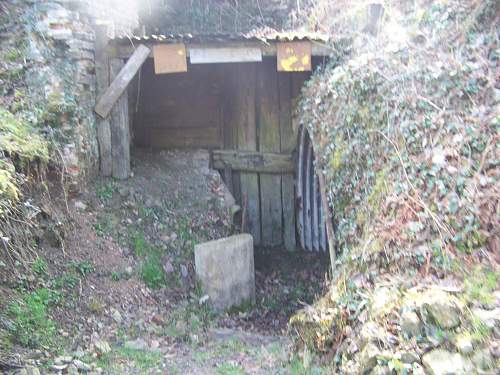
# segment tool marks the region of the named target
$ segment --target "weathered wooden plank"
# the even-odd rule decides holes
[[[254,151],[230,150],[214,150],[212,153],[212,158],[214,169],[223,169],[226,164],[231,166],[232,169],[240,171],[258,173],[268,173],[289,174],[294,172],[294,166],[292,154],[269,153],[265,153]]]
[[[292,113],[292,129],[296,140],[298,138],[300,125],[297,116],[297,107],[299,102],[301,91],[305,81],[310,77],[311,72],[297,72],[291,74],[291,81]]]
[[[279,99],[279,104],[280,142],[280,147],[281,153],[292,153],[296,146],[297,140],[292,128],[291,77],[291,73],[278,73]],[[287,250],[296,250],[295,207],[294,200],[295,191],[294,180],[294,175],[282,175],[282,194],[281,192],[283,215],[283,242]]]
[[[218,127],[208,127],[171,128],[163,127],[146,127],[138,129],[135,135],[135,142],[141,146],[157,148],[187,148],[191,147],[206,148],[221,147],[221,141]]]
[[[223,138],[223,145],[224,149],[234,149],[238,148],[237,130],[238,117],[240,116],[239,112],[235,110],[236,102],[235,97],[232,93],[238,90],[237,82],[238,78],[238,72],[235,64],[230,64],[228,65],[218,65],[217,73],[218,79],[222,82],[223,86],[220,97],[221,99],[221,119]],[[241,196],[240,171],[233,171],[232,175],[233,195],[236,201],[243,207]]]
[[[129,177],[130,173],[130,142],[129,123],[128,100],[128,96],[125,91],[119,98],[112,110],[110,119],[111,137],[112,163],[112,176],[118,179],[125,179]],[[124,64],[121,59],[112,59],[110,62],[110,77],[112,78],[119,74],[122,69]]]
[[[107,33],[107,25],[95,25],[95,60],[96,78],[97,94],[98,98],[103,95],[109,84],[109,66],[107,52],[107,46],[109,39]],[[110,124],[108,119],[102,119],[98,118],[97,123],[97,136],[99,149],[100,173],[103,176],[111,176],[112,170],[111,136]]]
[[[273,59],[266,59],[260,64],[258,74],[258,107],[260,151],[265,152],[280,152],[279,108],[278,81],[278,74],[276,70],[276,61]],[[282,244],[283,240],[282,206],[281,197],[281,176],[266,174],[260,174],[261,217],[262,237],[262,241],[264,245],[274,246]]]
[[[112,108],[125,91],[128,85],[149,55],[150,49],[140,44],[127,62],[113,80],[99,100],[95,108],[95,112],[103,118],[106,118],[109,114]]]
[[[312,249],[312,216],[311,218],[312,210],[311,204],[312,190],[311,177],[313,173],[312,166],[312,160],[313,150],[311,142],[308,142],[307,147],[306,160],[305,164],[304,185],[304,197],[303,201],[304,207],[304,240],[306,249]]]
[[[233,172],[231,166],[227,164],[225,164],[224,167],[224,181],[229,191],[233,196],[234,197],[233,175]]]
[[[257,63],[249,63],[235,65],[236,73],[236,80],[235,103],[237,142],[238,149],[253,151],[257,151],[257,133],[255,107]],[[240,187],[242,204],[246,204],[246,216],[245,220],[247,231],[252,234],[256,246],[261,245],[261,231],[259,189],[259,179],[257,174],[252,173],[240,172]]]
[[[272,57],[277,56],[277,43],[273,42],[267,43],[262,43],[250,41],[248,42],[229,42],[222,45],[226,48],[260,48],[263,57]],[[128,58],[133,54],[134,48],[128,44],[126,45],[117,45],[115,44],[108,47],[108,54],[115,58]],[[334,48],[322,43],[312,42],[311,51],[312,56],[329,56],[334,52]],[[186,55],[190,57],[192,49],[209,48],[220,48],[222,44],[213,43],[200,44],[198,43],[194,43],[186,46]],[[154,42],[148,43],[143,43],[150,47],[155,44]],[[153,53],[151,52],[149,57],[153,57]]]
[[[262,54],[260,48],[252,47],[217,47],[219,48],[204,47],[198,48],[190,47],[190,62],[193,64],[220,63],[254,62],[258,62],[262,61]]]

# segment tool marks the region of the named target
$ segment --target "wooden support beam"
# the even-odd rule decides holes
[[[140,128],[136,131],[134,141],[140,146],[156,148],[212,148],[221,146],[220,129],[215,126],[191,127],[186,127],[182,128],[178,127],[155,127],[151,124],[147,122],[142,122]]]
[[[307,148],[305,167],[304,183],[305,183],[304,189],[305,193],[304,200],[304,229],[305,249],[312,249],[312,185],[311,176],[314,176],[313,165],[313,149],[311,141],[309,140]]]
[[[112,110],[110,122],[111,134],[112,164],[112,177],[119,179],[125,179],[129,177],[130,173],[130,139],[128,101],[128,96],[125,91],[119,98]],[[123,65],[123,61],[120,59],[112,59],[110,62],[110,73],[111,77],[118,75],[122,71]]]
[[[296,147],[297,138],[294,133],[292,125],[292,100],[291,73],[278,73],[279,103],[280,153],[292,153]],[[295,200],[295,190],[294,177],[291,173],[287,175],[282,175],[282,192],[281,196],[283,213],[283,241],[286,249],[293,252],[296,248]]]
[[[143,45],[139,45],[124,66],[99,100],[95,108],[95,112],[103,118],[106,118],[114,105],[125,91],[127,87],[150,53],[150,49]]]
[[[235,64],[236,74],[235,111],[236,142],[238,149],[252,151],[257,151],[257,145],[256,104],[256,89],[257,63]],[[258,246],[262,243],[261,224],[260,211],[261,213],[261,203],[259,199],[259,176],[255,173],[249,173],[241,171],[240,174],[240,183],[241,199],[243,206],[243,210],[247,216],[242,218],[246,225],[242,225],[246,231],[252,234],[254,241],[254,245]]]
[[[230,165],[232,170],[257,173],[271,173],[280,174],[293,173],[294,167],[292,154],[268,153],[264,153],[253,151],[229,150],[214,150],[212,153],[212,158],[214,169],[224,169],[226,165]]]
[[[211,48],[260,48],[262,56],[277,56],[277,43],[273,42],[265,43],[250,41],[248,42],[238,42],[216,43],[209,43],[203,44],[195,43],[186,45],[186,56],[190,57],[192,49]],[[129,58],[134,52],[134,48],[127,43],[127,45],[115,44],[109,47],[108,52],[110,56],[118,58]],[[311,56],[330,56],[334,51],[334,49],[326,44],[312,41]],[[147,46],[151,48],[154,45],[159,43],[147,42]],[[148,57],[153,57],[152,51]]]
[[[108,38],[107,31],[107,25],[96,25],[95,30],[95,59],[96,73],[97,95],[99,97],[103,95],[109,85],[109,65],[107,51]],[[106,177],[111,176],[112,172],[111,133],[109,119],[105,119],[97,118],[97,135],[99,150],[100,172],[101,175]]]
[[[250,62],[258,62],[262,61],[262,56],[261,49],[256,47],[250,47],[228,48],[222,47],[220,48],[190,48],[190,62],[193,64],[220,63]]]
[[[280,152],[279,102],[278,81],[278,73],[276,69],[276,61],[268,59],[259,64],[258,77],[258,93],[257,97],[259,140],[259,150],[263,152]],[[259,175],[260,181],[261,213],[262,243],[268,246],[275,246],[283,244],[283,214],[281,196],[281,186],[282,180],[280,175],[262,174]]]

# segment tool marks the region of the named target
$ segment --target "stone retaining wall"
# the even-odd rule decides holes
[[[48,127],[60,145],[65,172],[70,178],[70,190],[76,190],[85,176],[96,173],[98,169],[98,149],[96,131],[96,116],[93,110],[96,100],[96,88],[94,50],[94,24],[105,23],[109,25],[111,36],[131,34],[139,26],[135,0],[102,0],[98,1],[84,0],[64,0],[54,1],[46,0],[33,2],[26,12],[26,25],[28,32],[28,50],[27,57],[31,62],[28,75],[32,95],[42,111],[47,111]]]

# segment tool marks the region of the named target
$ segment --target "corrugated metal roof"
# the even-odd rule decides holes
[[[192,43],[214,43],[250,41],[258,41],[266,43],[276,41],[297,41],[306,40],[326,43],[330,38],[325,34],[307,32],[293,31],[278,31],[271,29],[260,29],[245,33],[218,33],[196,34],[185,33],[181,34],[156,34],[145,36],[122,36],[113,39],[118,42],[142,41],[140,42],[171,43],[177,42]]]

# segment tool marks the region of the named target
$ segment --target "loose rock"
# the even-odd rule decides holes
[[[409,311],[408,312],[404,312],[401,316],[400,326],[403,333],[406,337],[418,337],[421,333],[421,322],[418,316],[415,312]]]
[[[108,342],[102,340],[100,341],[96,341],[94,345],[97,351],[102,354],[106,354],[110,352],[111,350],[111,348]]]
[[[484,349],[476,351],[472,357],[472,361],[476,367],[484,371],[493,370],[495,367],[495,362],[489,350],[487,349]]]
[[[145,350],[149,348],[147,342],[144,340],[140,338],[138,338],[135,340],[125,342],[125,347],[130,349],[139,350]]]
[[[460,325],[460,312],[455,303],[451,301],[449,296],[445,291],[430,289],[425,293],[424,298],[423,308],[426,313],[431,316],[438,326],[444,329],[451,329]]]
[[[473,349],[473,346],[471,340],[467,337],[459,336],[456,341],[456,346],[459,351],[463,354],[468,354],[472,353]]]
[[[463,375],[470,374],[473,369],[472,363],[463,357],[458,353],[454,353],[441,349],[437,349],[425,354],[422,358],[422,362],[426,369],[430,375],[452,375],[450,374]]]
[[[359,360],[361,368],[363,373],[368,372],[372,369],[377,365],[377,359],[381,352],[379,348],[373,343],[369,342],[370,343],[366,344],[360,355],[360,359]]]

